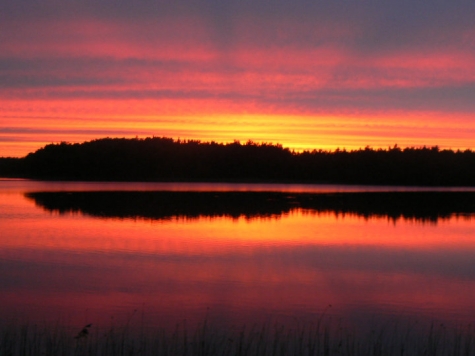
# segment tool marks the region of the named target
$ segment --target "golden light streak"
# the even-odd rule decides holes
[[[462,150],[473,147],[473,135],[475,131],[475,125],[468,114],[450,116],[438,113],[425,113],[407,114],[401,119],[402,114],[344,114],[324,115],[280,114],[225,114],[228,105],[196,101],[185,110],[174,100],[144,101],[125,100],[121,102],[101,100],[84,100],[65,103],[60,101],[54,103],[38,101],[34,104],[36,117],[32,117],[30,111],[22,109],[21,100],[7,108],[6,116],[0,117],[0,121],[5,122],[0,129],[0,156],[23,156],[49,143],[68,142],[79,142],[106,137],[138,137],[142,138],[154,136],[229,143],[235,140],[278,143],[295,151],[319,149],[332,150],[337,148],[358,149],[369,145],[374,148],[386,148],[397,144],[401,147],[415,146],[419,147],[423,145]],[[210,111],[206,114],[191,114],[200,111]]]

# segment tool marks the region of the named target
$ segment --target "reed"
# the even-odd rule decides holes
[[[279,323],[237,327],[223,328],[213,327],[206,321],[193,328],[187,327],[186,322],[178,324],[173,330],[159,329],[153,331],[133,330],[127,325],[120,327],[111,327],[104,330],[91,325],[75,330],[71,327],[58,325],[48,326],[8,324],[2,327],[0,337],[0,356],[37,356],[41,355],[58,356],[84,356],[88,355],[115,356],[149,355],[198,356],[212,355],[227,356],[255,355],[276,356],[338,355],[391,356],[429,355],[433,356],[458,355],[464,356],[475,355],[475,331],[471,325],[448,327],[442,324],[432,323],[424,326],[413,323],[393,323],[375,327],[368,331],[362,332],[340,324],[319,320],[313,324],[287,326]]]

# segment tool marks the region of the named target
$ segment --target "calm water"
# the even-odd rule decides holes
[[[475,206],[471,205],[473,190],[453,189],[455,196],[449,203],[435,204],[430,193],[405,200],[398,197],[435,189],[333,186],[218,184],[61,183],[0,180],[0,320],[18,320],[30,322],[65,322],[73,325],[127,323],[149,327],[171,327],[185,319],[191,324],[205,320],[224,325],[249,325],[268,321],[295,322],[316,320],[321,314],[355,325],[374,320],[405,318],[466,324],[475,322]],[[314,194],[327,194],[330,200],[322,202]],[[462,205],[460,193],[470,197]],[[381,192],[377,196],[354,193]],[[336,199],[326,193],[340,193]]]

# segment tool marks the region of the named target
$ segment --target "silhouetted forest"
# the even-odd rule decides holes
[[[0,176],[11,176],[55,180],[124,181],[224,181],[257,182],[292,182],[403,185],[448,186],[475,186],[475,151],[442,150],[437,147],[401,148],[395,146],[384,150],[367,148],[351,151],[343,150],[329,151],[319,150],[295,152],[276,144],[247,142],[219,143],[154,137],[142,139],[108,138],[77,144],[64,143],[50,144],[20,159],[0,158]]]
[[[5,158],[0,156],[0,177],[21,177],[25,176],[26,169],[25,168],[25,158],[13,158],[9,157]]]
[[[234,218],[244,217],[248,219],[259,218],[279,217],[297,209],[303,209],[311,213],[333,213],[337,215],[351,214],[367,218],[379,217],[395,221],[402,219],[415,220],[425,222],[433,222],[453,216],[469,216],[475,214],[475,192],[372,192],[350,193],[317,193],[241,192],[182,192],[160,191],[136,192],[131,191],[119,192],[102,192],[33,192],[24,194],[28,198],[34,200],[35,204],[50,212],[67,213],[81,213],[100,218],[139,218],[155,220],[167,220],[177,218],[219,217],[224,216]]]

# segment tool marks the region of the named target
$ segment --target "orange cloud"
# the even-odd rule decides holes
[[[202,7],[191,4],[145,4],[132,8],[122,3],[107,9],[98,3],[82,9],[71,3],[52,8],[33,4],[25,9],[13,4],[5,4],[0,30],[3,35],[0,56],[0,155],[23,155],[47,143],[61,141],[83,141],[105,136],[155,135],[207,140],[226,141],[235,139],[278,142],[295,149],[345,147],[349,149],[367,146],[384,147],[391,145],[434,145],[463,149],[474,147],[468,136],[472,132],[475,109],[473,94],[475,84],[474,53],[470,37],[474,32],[469,10],[444,4],[444,16],[429,11],[427,21],[394,10],[390,1],[343,10],[334,4],[312,5],[297,1],[291,8],[282,3],[271,8],[260,3]]]

